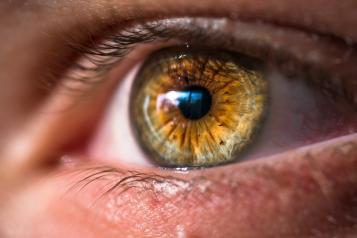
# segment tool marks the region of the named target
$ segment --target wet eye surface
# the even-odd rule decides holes
[[[138,74],[133,85],[130,106],[132,127],[141,146],[155,162],[163,166],[180,167],[211,166],[232,161],[251,143],[262,120],[266,105],[267,93],[267,83],[259,62],[241,55],[220,51],[201,50],[177,48],[162,50],[149,57]]]
[[[109,64],[103,68],[114,68],[127,65],[130,60],[131,66],[119,73],[112,73],[112,80],[118,82],[112,93],[113,98],[87,149],[90,158],[111,163],[151,166],[184,170],[188,168],[204,168],[262,158],[356,132],[355,93],[353,87],[346,87],[355,73],[347,70],[353,60],[336,61],[346,52],[343,46],[327,41],[316,41],[307,33],[265,25],[235,22],[216,19],[187,19],[183,18],[140,24],[122,32],[99,48],[105,50],[95,53],[101,66],[108,59]],[[304,54],[308,49],[313,49],[314,54]],[[126,55],[119,63],[115,64],[116,59]]]

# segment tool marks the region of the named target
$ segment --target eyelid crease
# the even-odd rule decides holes
[[[93,41],[91,45],[85,47],[76,45],[71,46],[83,56],[74,66],[68,75],[70,81],[77,81],[85,84],[100,83],[103,79],[105,74],[117,64],[125,60],[125,56],[134,49],[137,45],[158,42],[162,43],[174,40],[179,44],[189,47],[201,44],[208,47],[231,50],[265,60],[279,67],[284,73],[293,78],[302,75],[331,96],[337,98],[345,98],[357,107],[357,84],[351,80],[357,73],[353,66],[353,62],[357,61],[354,46],[343,44],[341,40],[322,35],[280,27],[260,22],[233,22],[227,19],[189,18],[176,18],[163,20],[152,21],[127,27],[106,37],[104,41],[97,43]]]

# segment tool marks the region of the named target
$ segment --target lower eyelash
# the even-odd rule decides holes
[[[75,181],[67,190],[66,194],[79,193],[84,191],[92,185],[95,186],[101,183],[101,192],[97,196],[94,203],[113,193],[117,196],[123,195],[133,189],[139,192],[152,192],[157,195],[162,194],[168,196],[172,196],[179,192],[189,191],[194,182],[170,176],[164,176],[152,173],[145,173],[133,171],[127,171],[115,168],[104,166],[99,167],[92,167],[79,169],[75,171],[76,176],[80,175],[81,179]]]

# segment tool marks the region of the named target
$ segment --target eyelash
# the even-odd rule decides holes
[[[184,191],[188,192],[197,183],[204,183],[208,180],[204,177],[200,177],[190,181],[180,178],[172,176],[167,176],[150,173],[122,170],[116,168],[104,166],[100,166],[98,167],[78,168],[74,171],[68,171],[65,173],[80,175],[80,179],[78,179],[67,189],[66,194],[74,194],[79,193],[97,182],[103,181],[108,182],[101,188],[105,191],[100,191],[95,200],[94,198],[94,204],[110,194],[114,193],[118,196],[122,195],[132,189],[135,189],[140,192],[153,192],[155,196],[161,193],[168,195],[176,191]]]
[[[313,59],[296,58],[291,57],[290,53],[285,51],[277,47],[272,46],[268,49],[264,43],[251,43],[244,39],[237,40],[230,37],[229,34],[221,35],[214,31],[213,27],[206,30],[198,24],[200,20],[204,22],[204,18],[199,18],[196,21],[189,18],[182,19],[161,20],[139,24],[122,29],[119,33],[110,35],[98,43],[94,41],[90,44],[86,46],[80,46],[77,44],[69,44],[69,46],[81,56],[81,60],[75,63],[67,75],[65,82],[72,81],[78,82],[88,85],[100,83],[105,78],[105,74],[122,61],[125,60],[125,56],[133,50],[137,45],[157,42],[162,43],[173,41],[176,44],[195,47],[200,42],[205,42],[203,46],[218,49],[228,49],[262,59],[277,66],[288,78],[294,78],[302,75],[305,78],[316,88],[334,100],[343,98],[357,107],[357,94],[354,86],[351,80],[344,80],[342,76],[344,72],[327,72],[322,65],[318,65]],[[334,46],[340,49],[342,44],[339,40],[333,40],[327,36],[313,35],[328,45]],[[244,28],[244,23],[249,27],[250,24],[267,27],[274,28],[274,26],[260,23],[246,23],[242,22]],[[294,32],[302,34],[305,38],[305,32]],[[292,30],[282,28],[283,31],[277,33],[278,35],[285,30]],[[353,46],[349,46],[349,50],[353,50]],[[220,18],[215,21],[224,21]],[[216,24],[223,24],[225,23],[219,22]],[[346,48],[346,43],[342,46]]]

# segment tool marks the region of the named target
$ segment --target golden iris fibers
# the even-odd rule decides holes
[[[226,163],[236,160],[238,155],[243,152],[252,141],[262,121],[266,107],[267,95],[267,83],[262,68],[258,62],[245,56],[223,51],[214,51],[180,48],[168,48],[153,54],[143,66],[139,72],[132,87],[130,106],[130,114],[133,128],[141,146],[157,164],[166,167],[207,167]]]

